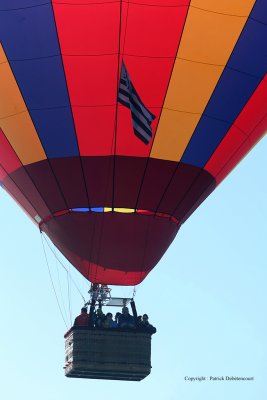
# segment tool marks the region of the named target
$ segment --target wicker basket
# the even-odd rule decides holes
[[[146,332],[140,332],[136,330],[128,330],[108,329],[104,330],[73,328],[65,335],[65,375],[68,377],[74,377],[96,379],[105,379],[135,381],[140,381],[150,374],[151,366],[151,334]]]

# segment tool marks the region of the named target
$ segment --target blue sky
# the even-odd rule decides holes
[[[152,339],[152,374],[140,383],[68,379],[64,377],[64,334],[66,327],[59,310],[50,279],[39,232],[20,208],[4,191],[0,188],[0,208],[1,280],[0,303],[1,322],[0,339],[0,392],[2,398],[10,400],[24,399],[31,400],[84,398],[95,396],[112,400],[123,398],[130,400],[150,397],[154,400],[235,400],[261,400],[267,397],[267,325],[266,320],[267,298],[267,258],[266,243],[267,233],[266,222],[267,178],[266,167],[267,141],[266,136],[200,207],[182,227],[171,247],[154,270],[142,284],[137,287],[136,302],[139,314],[147,312],[159,332]],[[68,281],[67,274],[45,245],[48,262],[67,327],[81,308],[82,300],[74,285]],[[64,261],[66,267],[84,295],[87,291],[87,282]],[[210,381],[209,376],[224,376],[254,377],[254,381],[241,382],[231,381]],[[122,296],[132,295],[132,288],[114,288],[113,293]],[[189,382],[186,377],[206,377],[206,381]]]

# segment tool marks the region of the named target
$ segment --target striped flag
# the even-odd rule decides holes
[[[156,117],[147,109],[138,95],[131,81],[130,77],[126,68],[123,61],[122,63],[121,72],[119,85],[118,96],[118,102],[119,102],[131,110],[133,129],[136,136],[140,139],[146,144],[148,144],[152,137],[152,131],[151,124]]]

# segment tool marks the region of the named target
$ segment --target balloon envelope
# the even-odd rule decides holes
[[[137,0],[133,2],[90,0],[55,0],[47,3],[42,0],[2,0],[0,9],[0,183],[82,274],[92,282],[128,285],[139,284],[160,259],[174,238],[181,225],[245,155],[263,135],[266,128],[267,79],[266,72],[267,5],[265,0],[245,0],[215,2],[208,0]],[[133,132],[133,112],[117,100],[122,59],[126,67],[133,85],[143,103],[156,117],[151,125],[153,138],[146,144]]]

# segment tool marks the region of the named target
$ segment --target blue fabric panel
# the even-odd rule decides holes
[[[45,144],[45,148],[50,158],[65,157],[69,157],[78,153],[75,137],[75,131],[71,136],[70,134],[73,123],[72,116],[68,107],[63,108],[36,110],[30,112],[36,127],[38,127],[38,132],[41,142]]]
[[[96,212],[104,212],[104,208],[103,207],[99,207],[97,208],[91,208],[91,211]]]
[[[237,71],[226,69],[223,74],[222,78],[220,79],[214,92],[203,114],[203,118],[205,116],[232,123],[236,118],[262,79],[253,77]]]
[[[246,73],[262,78],[262,77],[266,71],[267,59],[267,26],[259,22],[249,19],[244,30],[242,34],[242,40],[239,41],[236,49],[231,56],[228,63],[228,67],[233,68]],[[266,70],[264,72],[263,66]]]
[[[77,212],[89,212],[90,210],[90,208],[73,208],[70,210]]]
[[[0,11],[3,10],[15,10],[28,7],[39,6],[45,4],[43,3],[47,3],[47,0],[1,0],[0,5]]]
[[[228,131],[230,127],[238,116],[256,89],[266,72],[266,63],[267,57],[262,55],[266,53],[267,47],[265,43],[267,35],[266,28],[263,24],[250,19],[246,24],[226,67],[208,103],[191,139],[180,161],[199,167],[204,167]]]
[[[185,163],[196,166],[201,167],[205,164],[205,160],[209,159],[215,148],[217,147],[218,143],[228,130],[232,124],[222,121],[203,116],[200,121],[192,138],[181,160]]]
[[[57,57],[23,61],[21,62],[15,61],[10,63],[27,105],[29,110],[36,109],[40,109],[60,107],[65,107],[69,105],[68,96],[66,90],[66,85],[63,72],[61,59],[58,55]]]
[[[257,0],[250,15],[250,17],[263,23],[267,24],[267,1],[265,0]]]
[[[74,156],[79,155],[74,125],[60,52],[52,7],[50,3],[42,6],[25,8],[14,11],[0,11],[0,38],[18,84],[48,158]],[[43,111],[36,112],[37,108]]]
[[[26,8],[17,10],[5,11],[1,11],[0,16],[1,20],[0,31],[1,40],[4,44],[5,51],[8,53],[9,60],[19,60],[53,56],[60,54],[54,20],[53,11],[50,4],[47,4],[42,6]]]

